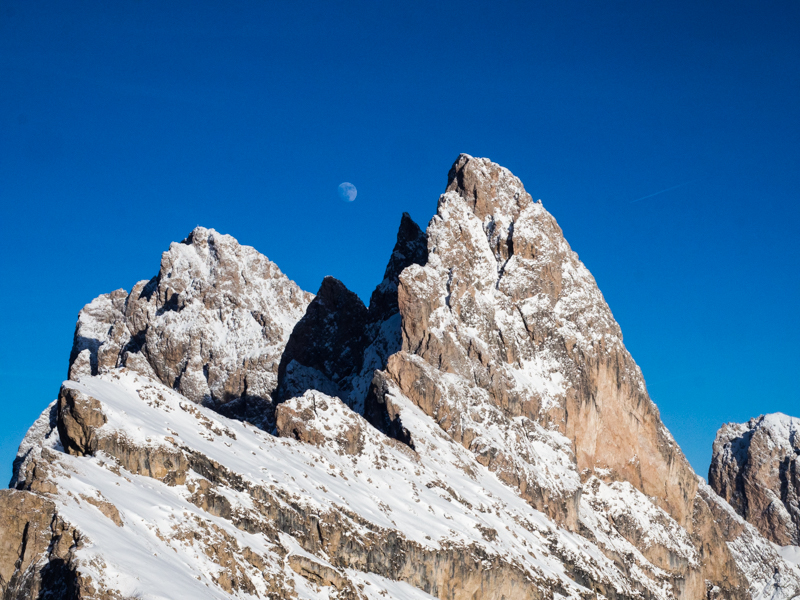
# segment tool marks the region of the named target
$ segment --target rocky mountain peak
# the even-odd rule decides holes
[[[485,158],[477,158],[462,153],[456,160],[448,174],[448,182],[445,192],[454,192],[469,202],[473,212],[480,220],[496,213],[504,213],[511,217],[516,217],[523,206],[531,201],[531,196],[526,192],[523,183],[507,169]]]
[[[427,229],[429,257],[425,266],[412,265],[401,273],[398,296],[403,329],[403,351],[389,359],[387,371],[405,393],[504,479],[520,487],[531,503],[569,526],[576,526],[581,478],[596,471],[612,473],[658,501],[681,524],[690,521],[697,477],[661,421],[656,407],[648,397],[642,375],[622,343],[622,335],[594,279],[569,246],[553,217],[527,194],[516,176],[490,161],[461,155],[451,169],[448,186]],[[548,481],[533,439],[552,448],[563,466],[557,482]]]
[[[368,308],[338,280],[326,276],[316,297],[302,291],[260,253],[212,230],[199,228],[164,253],[157,277],[95,299],[80,313],[68,380],[29,430],[14,463],[13,489],[0,492],[0,599],[116,600],[122,598],[191,598],[473,600],[591,598],[622,600],[788,600],[800,596],[800,558],[768,541],[692,471],[647,394],[642,375],[622,343],[622,335],[592,276],[569,246],[555,220],[509,171],[489,161],[460,155],[425,233],[403,214],[394,250]],[[735,428],[719,447],[738,465],[755,464],[760,439],[774,471],[794,474],[795,421],[769,416]]]
[[[465,200],[472,212],[483,225],[489,237],[490,246],[499,260],[506,260],[514,253],[513,242],[513,224],[522,210],[532,202],[521,181],[508,170],[484,158],[475,158],[462,153],[458,158],[449,172],[445,198],[448,192],[456,194]]]
[[[709,483],[716,493],[728,501],[739,514],[758,528],[764,536],[780,545],[800,545],[800,434],[800,420],[780,413],[774,413],[751,419],[746,423],[729,423],[722,426],[718,432],[713,445],[712,460],[709,471]]]
[[[102,374],[118,367],[125,367],[162,382],[194,402],[205,403],[231,414],[260,423],[270,412],[271,394],[276,385],[280,357],[291,332],[313,297],[287,278],[275,264],[249,246],[240,245],[235,238],[198,226],[181,243],[173,243],[162,255],[159,273],[153,279],[136,283],[130,293],[120,290],[99,296],[80,312],[70,361],[69,378],[75,381],[85,376]]]

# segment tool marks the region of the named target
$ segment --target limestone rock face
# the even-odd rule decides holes
[[[80,312],[70,361],[69,378],[75,380],[84,375],[96,375],[123,366],[158,380],[179,391],[193,402],[207,404],[234,416],[261,422],[268,413],[282,353],[291,332],[313,297],[287,278],[274,263],[250,247],[241,245],[232,237],[198,226],[182,243],[173,243],[162,256],[160,273],[151,280],[137,283],[129,294],[120,290],[98,297]]]
[[[82,546],[81,536],[60,517],[53,502],[39,495],[15,490],[1,490],[0,495],[0,596],[5,600],[25,600],[35,598],[58,598],[66,600],[75,600],[81,597],[81,589],[86,590],[87,584],[76,572],[73,560],[75,551]]]
[[[689,525],[697,483],[688,462],[660,420],[658,410],[648,397],[641,373],[623,345],[621,333],[594,280],[567,243],[553,217],[526,192],[521,182],[507,170],[489,161],[461,155],[450,171],[447,189],[427,230],[429,255],[427,265],[408,267],[400,277],[399,304],[403,325],[403,351],[389,362],[388,372],[404,392],[503,479],[523,489],[535,506],[574,529],[576,525],[580,485],[578,474],[584,477],[597,469],[608,470],[654,499],[683,526]],[[536,441],[555,450],[566,474],[549,483]],[[563,445],[554,432],[570,441]]]
[[[301,291],[259,253],[202,227],[164,254],[158,277],[95,299],[80,314],[67,382],[26,434],[14,463],[11,489],[0,493],[0,599],[123,600],[127,598],[231,598],[349,600],[562,600],[791,600],[800,596],[800,552],[776,546],[694,474],[663,424],[593,278],[569,247],[555,221],[511,173],[487,160],[460,155],[426,233],[404,214],[389,264],[367,307],[338,280],[326,277],[316,298]],[[719,477],[731,490],[752,475],[766,482],[767,471],[748,462],[755,453],[777,462],[781,494],[793,481],[793,420],[786,431],[748,434],[741,426],[720,445]],[[755,486],[743,495],[748,509],[754,504]],[[795,505],[787,490],[786,512]]]
[[[754,525],[765,537],[782,546],[791,545],[800,545],[800,436],[800,419],[777,413],[758,417],[742,424],[730,423],[722,426],[718,432],[713,447],[712,461],[709,472],[709,483],[713,490],[730,503],[738,514]]]

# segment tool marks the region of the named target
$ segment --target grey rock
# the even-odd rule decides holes
[[[800,545],[800,428],[800,419],[777,413],[755,418],[744,424],[728,423],[720,428],[714,441],[712,459],[708,476],[709,484],[717,494],[729,502],[736,512],[758,528],[765,537],[780,545]]]
[[[241,245],[232,237],[198,226],[182,243],[173,243],[163,255],[159,274],[151,280],[137,283],[128,295],[123,289],[100,296],[80,312],[70,359],[69,377],[74,381],[85,375],[98,375],[118,367],[125,367],[158,380],[175,389],[194,402],[207,404],[230,416],[268,425],[271,417],[271,394],[277,384],[277,374],[281,355],[292,330],[314,296],[303,291],[264,256],[250,247]]]

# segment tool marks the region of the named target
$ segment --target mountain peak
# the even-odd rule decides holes
[[[314,296],[303,291],[283,274],[277,266],[253,248],[239,244],[234,238],[203,227],[197,227],[180,243],[173,243],[162,255],[159,273],[152,280],[136,283],[130,293],[120,290],[98,297],[81,311],[75,333],[69,371],[70,379],[99,375],[120,367],[131,369],[176,389],[193,402],[208,404],[234,416],[244,409],[250,421],[261,422],[268,410],[281,354],[295,323],[300,319]]]
[[[462,153],[450,169],[446,191],[456,193],[470,203],[473,213],[482,221],[488,216],[504,213],[510,217],[516,217],[522,208],[532,201],[530,195],[526,192],[522,182],[507,169],[486,158],[477,158]]]
[[[800,595],[800,568],[694,474],[648,395],[642,374],[623,344],[621,332],[593,277],[571,250],[555,220],[507,169],[481,158],[460,155],[425,232],[404,213],[383,278],[368,307],[337,278],[324,277],[316,297],[300,289],[263,255],[213,230],[199,227],[163,254],[158,276],[96,299],[80,312],[68,381],[30,429],[14,463],[13,489],[0,494],[0,598],[223,598],[479,600],[604,597],[622,600],[789,600]],[[763,462],[757,448],[788,485],[769,488],[762,497],[776,499],[795,478],[793,421],[773,414],[729,429],[748,454],[729,453],[755,466]]]

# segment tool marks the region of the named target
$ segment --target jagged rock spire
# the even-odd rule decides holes
[[[425,234],[407,213],[403,213],[394,247],[381,282],[372,293],[369,309],[344,284],[332,277],[325,278],[315,299],[309,306],[305,316],[299,321],[289,340],[279,368],[279,384],[274,396],[277,403],[292,397],[302,395],[306,390],[315,389],[340,398],[358,412],[363,413],[363,404],[374,369],[383,369],[389,356],[400,349],[400,323],[398,311],[397,293],[399,277],[403,270],[411,264],[424,264],[427,260],[427,244]]]
[[[397,235],[396,243],[385,271],[383,280],[372,293],[369,306],[370,320],[374,322],[386,320],[398,312],[397,293],[397,287],[400,275],[404,269],[412,264],[424,265],[427,261],[428,255],[427,240],[425,232],[413,221],[408,213],[404,212],[402,216]]]

